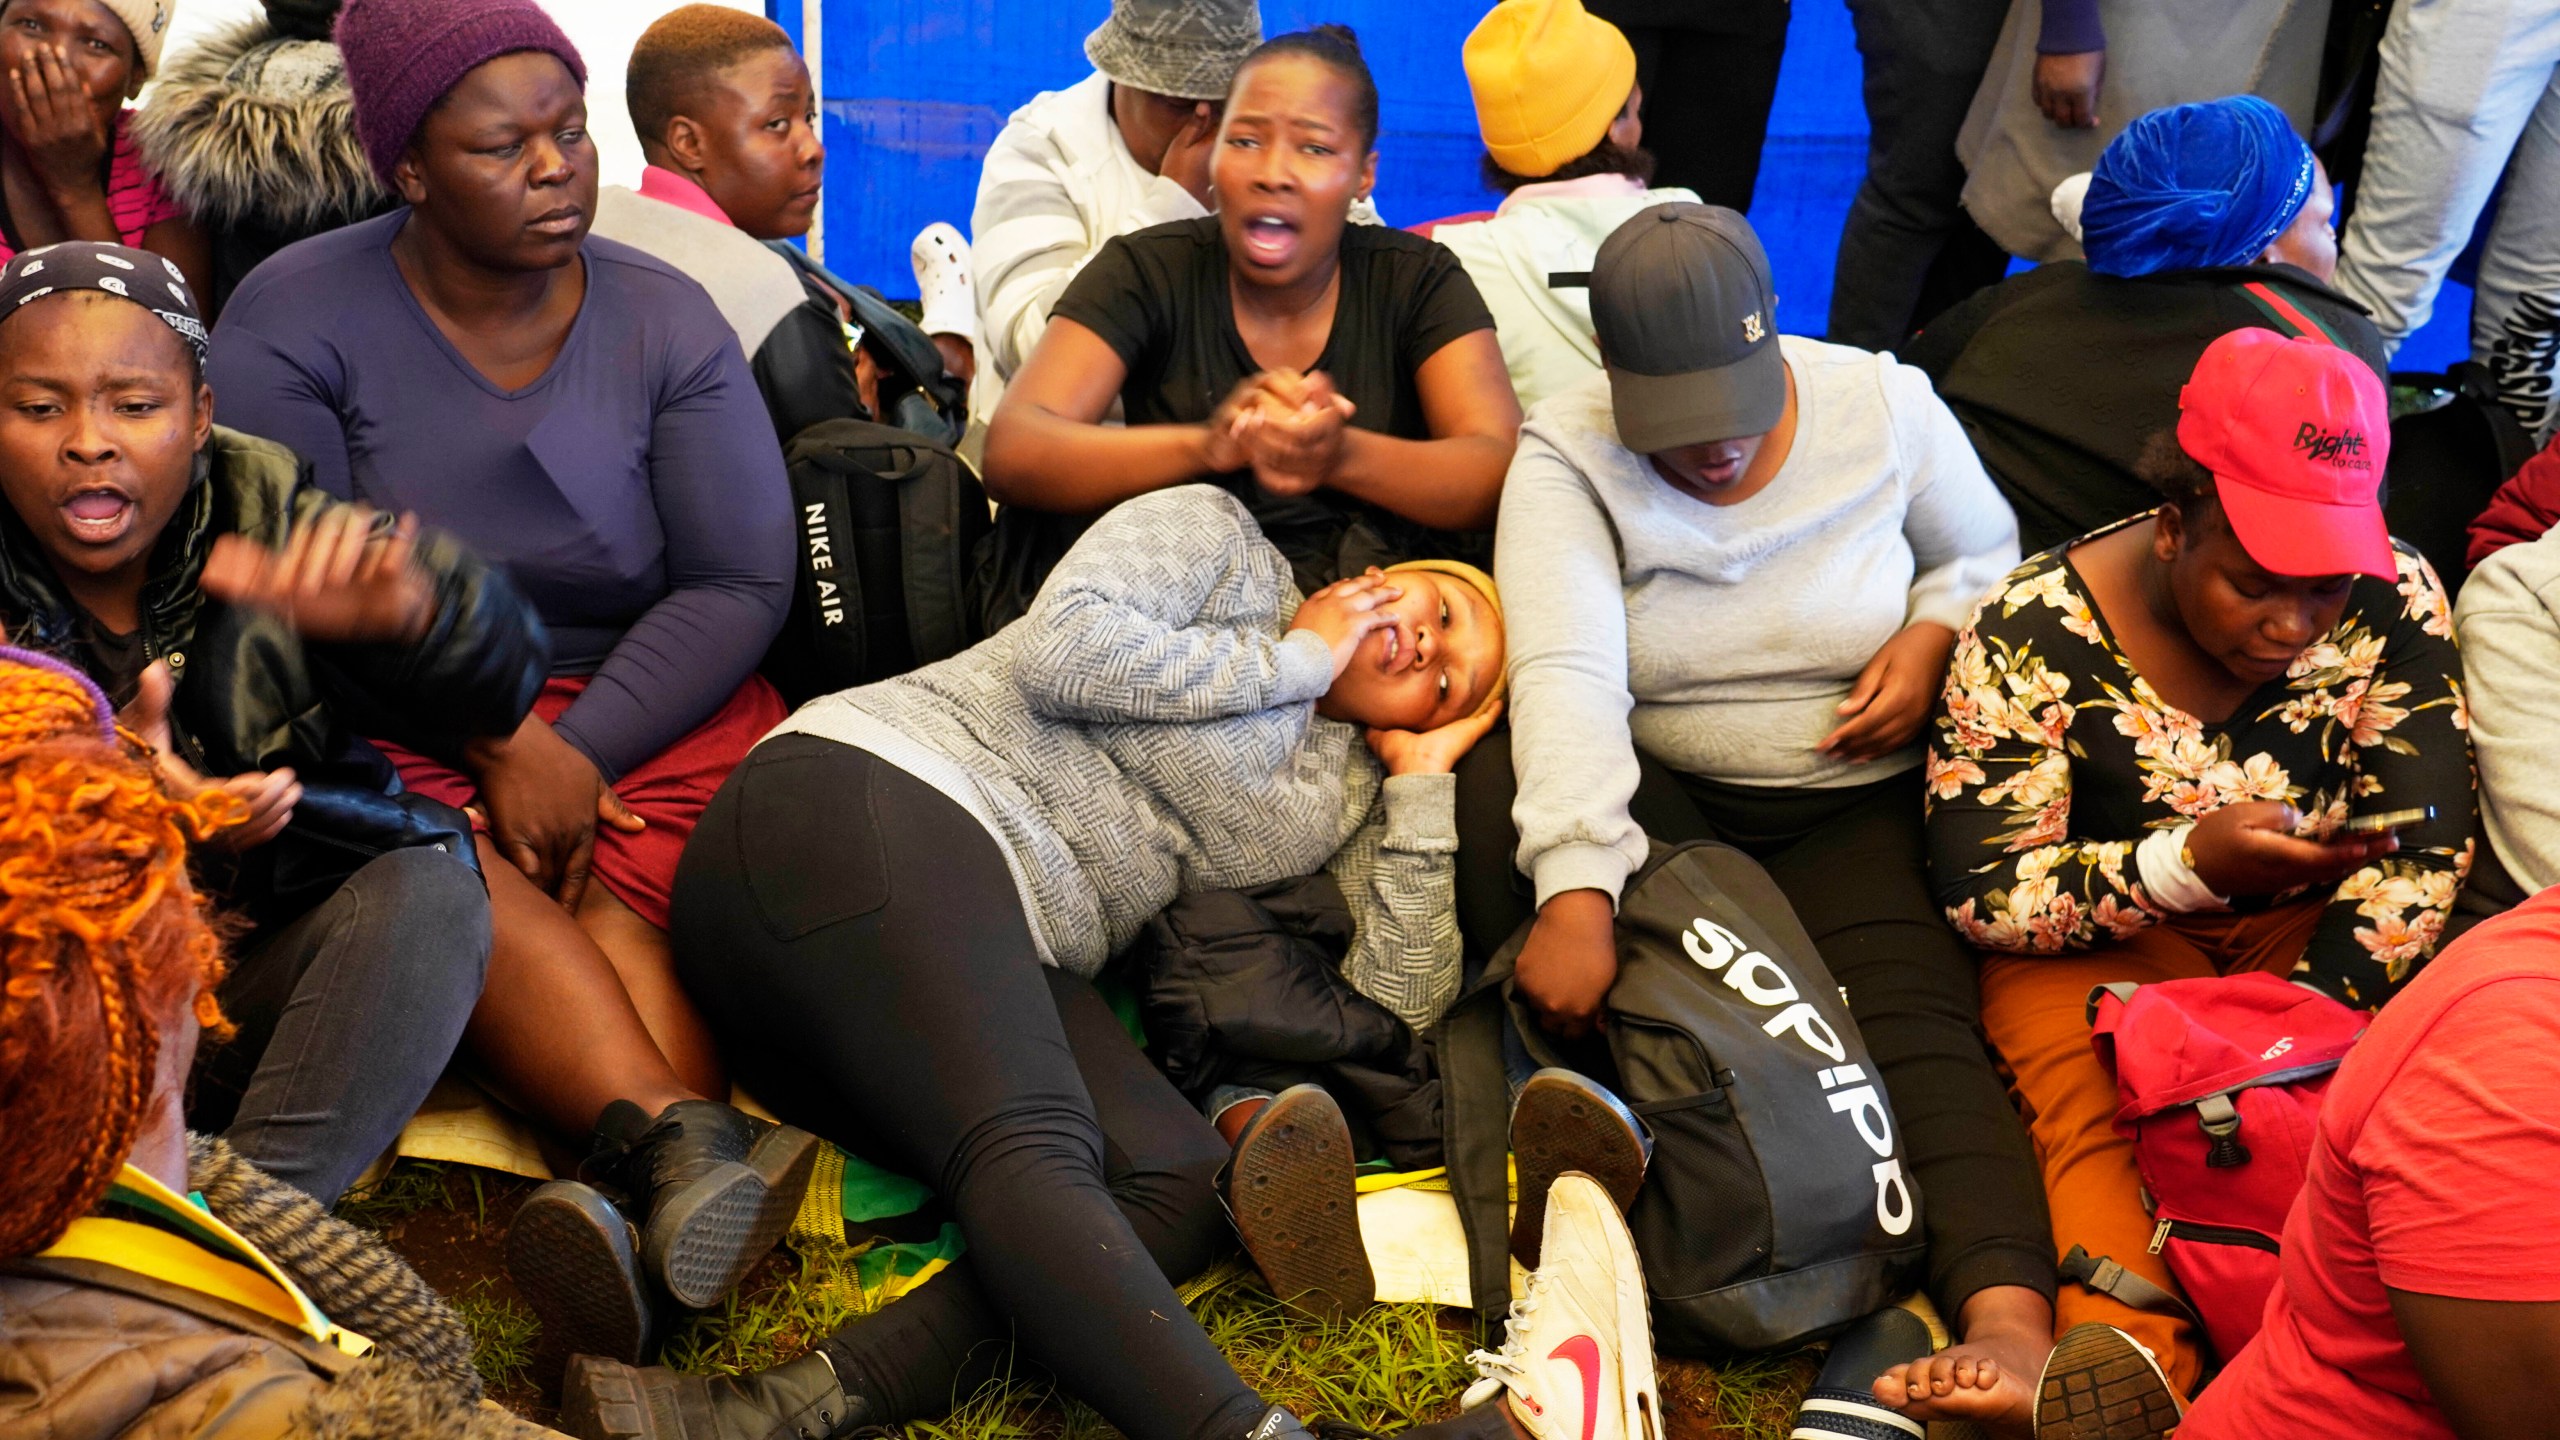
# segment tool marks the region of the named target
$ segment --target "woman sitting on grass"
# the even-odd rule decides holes
[[[985,472],[990,495],[1016,510],[1086,518],[1132,496],[1206,478],[1239,494],[1308,592],[1377,564],[1485,548],[1447,533],[1488,531],[1520,419],[1490,315],[1454,254],[1432,242],[1384,227],[1346,224],[1351,202],[1368,194],[1376,175],[1377,90],[1350,32],[1331,26],[1271,40],[1250,55],[1233,79],[1211,172],[1218,213],[1111,239],[1058,300],[1039,345],[1009,387],[988,431]],[[1065,543],[1052,537],[1033,570],[1054,562]],[[1104,424],[1117,402],[1128,425]]]
[[[707,812],[679,875],[676,934],[682,973],[755,1092],[781,1112],[929,1182],[954,1208],[970,1254],[916,1293],[825,1338],[813,1355],[753,1378],[714,1380],[585,1360],[569,1372],[563,1422],[577,1435],[682,1440],[793,1434],[794,1419],[821,1416],[813,1436],[937,1416],[1005,1364],[1007,1336],[1132,1440],[1231,1440],[1305,1433],[1239,1379],[1172,1290],[1231,1243],[1213,1184],[1228,1147],[1132,1042],[1087,979],[1181,892],[1251,886],[1332,867],[1357,922],[1346,973],[1368,990],[1448,997],[1459,961],[1449,912],[1454,761],[1494,722],[1505,648],[1490,590],[1440,569],[1364,574],[1300,600],[1283,557],[1231,494],[1189,485],[1134,499],[1099,519],[1059,565],[1028,616],[972,650],[904,677],[813,701],[751,755]],[[1606,1354],[1643,1354],[1641,1283],[1603,1237],[1565,1247],[1603,1297],[1634,1296],[1634,1322],[1609,1298]],[[1577,1323],[1559,1302],[1548,1323]]]
[[[2380,1007],[2430,955],[2473,855],[2472,766],[2451,613],[2433,571],[2388,534],[2377,496],[2389,444],[2382,382],[2348,350],[2251,327],[2215,339],[2185,388],[2177,431],[2155,437],[2143,469],[2166,499],[2158,509],[2030,559],[1982,600],[1954,648],[1927,769],[1931,877],[1957,931],[1982,950],[1981,1021],[2028,1118],[2064,1268],[2059,1324],[2111,1324],[2147,1346],[2179,1390],[2192,1394],[2208,1363],[2193,1325],[2093,1288],[2105,1259],[2174,1294],[2143,1199],[2131,1142],[2116,1131],[2117,1085],[2090,1048],[2086,1003],[2094,986],[2263,971],[2286,976],[2355,1007]],[[2369,835],[2344,828],[2351,816],[2415,811],[2398,830]]]
[[[1462,925],[1487,953],[1535,916],[1517,960],[1516,987],[1548,1032],[1570,1043],[1600,1029],[1618,972],[1614,907],[1653,847],[1707,839],[1735,846],[1767,869],[1843,991],[1890,1096],[1925,1203],[1926,1288],[1957,1337],[1942,1363],[2032,1376],[2049,1348],[2054,1273],[2027,1139],[1977,1038],[1973,957],[1942,921],[1927,875],[1919,744],[1962,620],[1976,596],[2017,561],[2015,523],[1950,414],[1917,372],[1882,355],[1777,334],[1767,256],[1747,219],[1723,208],[1673,202],[1641,211],[1597,248],[1590,303],[1606,368],[1538,406],[1505,487],[1497,564],[1515,616],[1513,729],[1472,756],[1462,775]],[[1926,1352],[1927,1332],[1890,1309],[1836,1345],[1821,1388],[1845,1397],[1808,1413],[1798,1434],[1882,1433],[1903,1422],[1863,1397],[1881,1373]],[[1925,1419],[1999,1421],[1970,1394]]]
[[[324,489],[447,527],[505,569],[539,611],[553,641],[550,679],[520,728],[449,757],[387,747],[411,789],[476,813],[494,926],[488,991],[468,1038],[509,1099],[562,1138],[596,1137],[594,1176],[620,1191],[639,1237],[592,1191],[549,1193],[517,1218],[510,1264],[549,1333],[635,1355],[645,1337],[655,1284],[689,1307],[714,1304],[785,1229],[816,1153],[812,1137],[763,1126],[731,1108],[719,1055],[673,978],[666,934],[668,889],[686,834],[721,779],[785,708],[754,669],[782,622],[792,562],[789,495],[773,430],[732,332],[702,288],[654,258],[588,235],[598,189],[578,52],[533,0],[352,0],[336,25],[366,152],[404,209],[288,247],[243,282],[213,339],[209,371],[237,424],[297,450]]]
[[[0,865],[0,1128],[12,1151],[0,1174],[0,1434],[77,1437],[185,1435],[200,1440],[272,1440],[316,1434],[493,1437],[528,1433],[504,1413],[481,1407],[469,1335],[436,1296],[376,1238],[332,1218],[312,1199],[249,1166],[220,1141],[188,1135],[182,1111],[199,1040],[228,1031],[215,997],[225,960],[188,871],[188,845],[252,821],[251,805],[218,787],[174,799],[147,758],[120,748],[105,695],[87,678],[52,658],[0,647]]]

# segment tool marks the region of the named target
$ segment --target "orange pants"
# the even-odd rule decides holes
[[[2326,904],[2314,898],[2253,915],[2205,914],[2177,917],[2103,949],[2060,956],[1985,955],[1981,971],[1982,1023],[2030,1131],[2047,1192],[2058,1258],[2076,1244],[2097,1256],[2107,1256],[2173,1294],[2179,1290],[2160,1257],[2147,1252],[2155,1223],[2145,1207],[2132,1145],[2112,1128],[2118,1090],[2091,1047],[2086,1006],[2092,988],[2116,982],[2148,983],[2251,972],[2289,973],[2302,954]],[[2057,1299],[2057,1334],[2081,1322],[2113,1324],[2150,1348],[2181,1392],[2192,1396],[2205,1373],[2201,1338],[2186,1321],[2132,1308],[2106,1294],[2066,1281]]]

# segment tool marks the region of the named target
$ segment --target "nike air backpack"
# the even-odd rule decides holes
[[[949,447],[911,431],[852,419],[834,419],[814,424],[793,438],[785,450],[798,554],[791,611],[762,669],[789,703],[891,677],[955,654],[976,640],[970,586],[974,549],[990,524],[988,504],[977,477]]]
[[[1919,1205],[1888,1099],[1841,992],[1778,887],[1756,863],[1730,846],[1698,842],[1656,851],[1624,891],[1616,926],[1619,973],[1607,1000],[1606,1047],[1616,1075],[1601,1075],[1654,1135],[1652,1165],[1627,1220],[1646,1275],[1658,1350],[1692,1356],[1781,1349],[1837,1331],[1902,1294],[1924,1251]],[[1508,1093],[1498,1056],[1488,1073],[1480,1057],[1501,1042],[1497,1025],[1505,1008],[1536,1065],[1569,1064],[1514,993],[1509,979],[1527,930],[1511,939],[1435,1035],[1442,1059],[1445,1147],[1470,1243],[1474,1294],[1507,1294],[1502,1154],[1507,1137]]]
[[[2133,1143],[2148,1207],[2157,1219],[2149,1249],[2163,1258],[2216,1351],[2227,1362],[2256,1334],[2279,1270],[2279,1242],[2284,1223],[2305,1182],[2321,1101],[2335,1071],[2367,1023],[2365,1014],[2269,973],[2098,987],[2089,998],[2093,1046],[2117,1081],[2120,1104],[2113,1127]],[[2142,1308],[2179,1313],[2177,1299],[2075,1245],[2064,1263],[2065,1274]]]

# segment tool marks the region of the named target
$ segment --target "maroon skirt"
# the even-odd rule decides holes
[[[662,930],[669,928],[671,888],[683,847],[712,796],[752,746],[789,714],[781,697],[762,676],[750,676],[710,718],[623,776],[611,787],[624,804],[646,822],[646,829],[633,834],[598,824],[592,876],[645,920]],[[435,760],[387,741],[375,740],[410,789],[460,808],[477,804],[477,788],[471,778]],[[589,676],[551,678],[537,698],[533,712],[547,722],[555,720],[585,690]]]

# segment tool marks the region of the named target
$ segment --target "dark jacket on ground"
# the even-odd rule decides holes
[[[199,581],[215,537],[234,533],[278,549],[291,530],[342,504],[308,483],[302,462],[282,445],[218,427],[199,461],[199,473],[154,551],[142,599],[144,654],[169,663],[176,685],[170,724],[184,759],[209,777],[290,766],[307,787],[391,795],[400,787],[391,766],[362,737],[380,735],[451,763],[470,739],[510,734],[526,714],[548,671],[547,637],[532,609],[506,578],[440,532],[422,534],[416,554],[436,590],[436,617],[416,644],[308,645],[277,617],[210,600]],[[16,642],[86,663],[79,615],[33,538],[13,512],[0,506],[0,624]],[[252,850],[238,873],[215,882],[262,925],[288,918],[268,905],[291,847],[275,843]],[[298,813],[286,836],[323,822],[318,799]]]
[[[2290,265],[2213,268],[2130,278],[2095,275],[2080,261],[2050,263],[1992,286],[1940,316],[1898,356],[1925,371],[1964,426],[1991,476],[2016,511],[2023,551],[2032,554],[2155,506],[2161,497],[2135,475],[2135,465],[2150,435],[2177,425],[2179,393],[2212,340],[2243,327],[2281,328],[2242,286],[2259,281],[2388,380],[2384,343],[2366,311]]]
[[[1383,1157],[1401,1171],[1437,1165],[1441,1160],[1440,1087],[1428,1048],[1396,1014],[1358,992],[1341,971],[1357,926],[1336,878],[1324,874],[1257,887],[1183,894],[1155,916],[1133,949],[1150,1049],[1170,1080],[1197,1104],[1227,1085],[1276,1092],[1298,1083],[1320,1083],[1334,1096],[1354,1129],[1356,1149],[1363,1158]]]
[[[539,1433],[481,1402],[482,1384],[470,1364],[471,1337],[444,1302],[376,1237],[334,1219],[308,1197],[245,1164],[217,1139],[192,1138],[188,1181],[212,1213],[283,1271],[331,1321],[375,1342],[373,1354],[355,1359],[279,1321],[183,1286],[98,1261],[30,1259],[0,1264],[0,1434],[78,1440],[115,1436],[143,1440],[407,1440],[427,1436],[482,1440]]]

